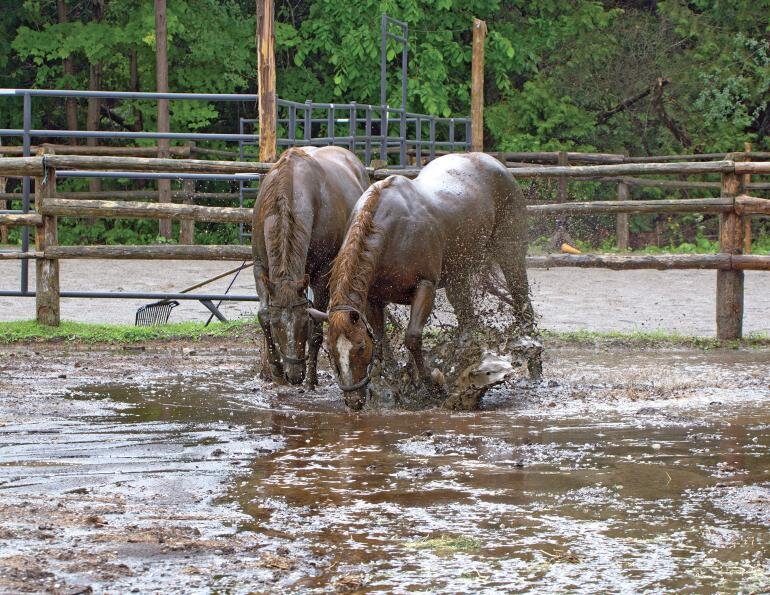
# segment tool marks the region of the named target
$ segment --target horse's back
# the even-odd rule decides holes
[[[309,147],[304,150],[319,164],[328,180],[338,187],[339,192],[343,194],[350,210],[360,196],[370,183],[364,166],[360,160],[350,151],[341,147],[331,146],[324,147]]]
[[[443,208],[464,210],[468,208],[479,208],[491,203],[498,208],[512,201],[518,204],[520,196],[516,183],[505,166],[492,157],[483,153],[448,154],[434,160],[422,169],[415,182],[422,192],[435,200],[441,201]]]

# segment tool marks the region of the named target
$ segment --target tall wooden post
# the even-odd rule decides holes
[[[484,99],[484,46],[487,29],[485,21],[474,18],[473,23],[471,84],[471,151],[483,151],[483,121]]]
[[[744,272],[740,270],[717,270],[717,277],[716,314],[717,336],[718,340],[729,340],[740,339],[742,335],[744,296]],[[741,254],[743,246],[743,222],[741,217],[734,211],[720,215],[720,252],[731,254]],[[742,191],[741,177],[733,173],[722,173],[721,197],[734,198]]]
[[[616,221],[616,233],[618,250],[624,251],[628,249],[629,245],[629,219],[627,213],[618,213]],[[617,189],[617,201],[627,201],[629,198],[629,191],[628,184],[619,181]]]
[[[743,249],[745,254],[750,254],[751,252],[752,237],[751,226],[751,215],[745,215],[743,218],[744,233],[743,244]],[[752,146],[750,142],[744,143],[745,161],[750,161],[750,153],[752,149]],[[743,173],[741,183],[745,193],[751,178],[750,174],[744,174]]]
[[[167,45],[166,0],[155,0],[156,52],[156,87],[158,93],[168,93],[168,66]],[[169,118],[169,106],[168,99],[158,99],[157,131],[162,133],[170,131]],[[159,203],[171,202],[171,180],[158,180],[158,199]],[[159,235],[165,238],[171,238],[172,228],[171,219],[160,219],[159,224]],[[170,143],[169,139],[158,139],[158,158],[168,158],[170,153],[169,149]]]
[[[60,320],[60,304],[59,263],[58,259],[37,258],[36,263],[36,319],[39,324],[51,326],[59,326]],[[56,192],[56,170],[52,167],[45,167],[43,177],[37,177],[35,181],[35,207],[38,213],[43,215],[43,225],[36,227],[36,250],[43,253],[47,248],[58,245],[57,222],[57,217],[44,214],[46,200],[54,197]],[[46,155],[51,153],[51,149],[44,148],[39,152]]]
[[[257,18],[258,91],[259,147],[259,157],[261,162],[270,162],[275,161],[277,155],[276,140],[276,72],[274,48],[274,0],[256,0]]]

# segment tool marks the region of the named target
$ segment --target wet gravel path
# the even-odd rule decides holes
[[[713,336],[715,332],[715,307],[716,275],[715,271],[614,271],[595,269],[529,270],[533,299],[543,329],[565,331],[588,329],[598,331],[660,330],[698,336]],[[234,267],[238,264],[227,262],[62,260],[61,290],[80,291],[94,290],[121,291],[174,292]],[[62,318],[87,322],[133,323],[136,309],[148,302],[140,300],[70,300],[62,300]],[[745,286],[745,332],[770,333],[770,277],[766,272],[747,271]],[[34,319],[34,299],[0,298],[0,320]],[[209,312],[198,302],[185,302],[173,312],[172,321],[208,319]],[[0,260],[0,289],[17,289],[19,263]],[[254,303],[228,303],[221,307],[228,318],[253,315],[256,307]],[[250,295],[255,292],[251,270],[244,270],[234,285],[231,292]],[[224,292],[230,279],[223,279],[207,287],[210,292]],[[34,266],[30,280],[34,281]]]

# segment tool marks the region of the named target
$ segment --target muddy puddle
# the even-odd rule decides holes
[[[0,391],[0,592],[81,592],[389,592],[765,592],[770,587],[770,354],[764,351],[695,352],[622,352],[564,348],[547,351],[544,384],[522,381],[490,391],[477,413],[391,411],[371,407],[358,414],[347,412],[327,373],[318,391],[268,387],[254,379],[254,353],[144,354],[60,352],[41,362],[30,354],[4,358]]]

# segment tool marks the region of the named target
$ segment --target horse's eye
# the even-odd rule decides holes
[[[366,346],[362,345],[358,347],[357,351],[357,355],[362,356],[363,356],[365,351],[365,347]]]

